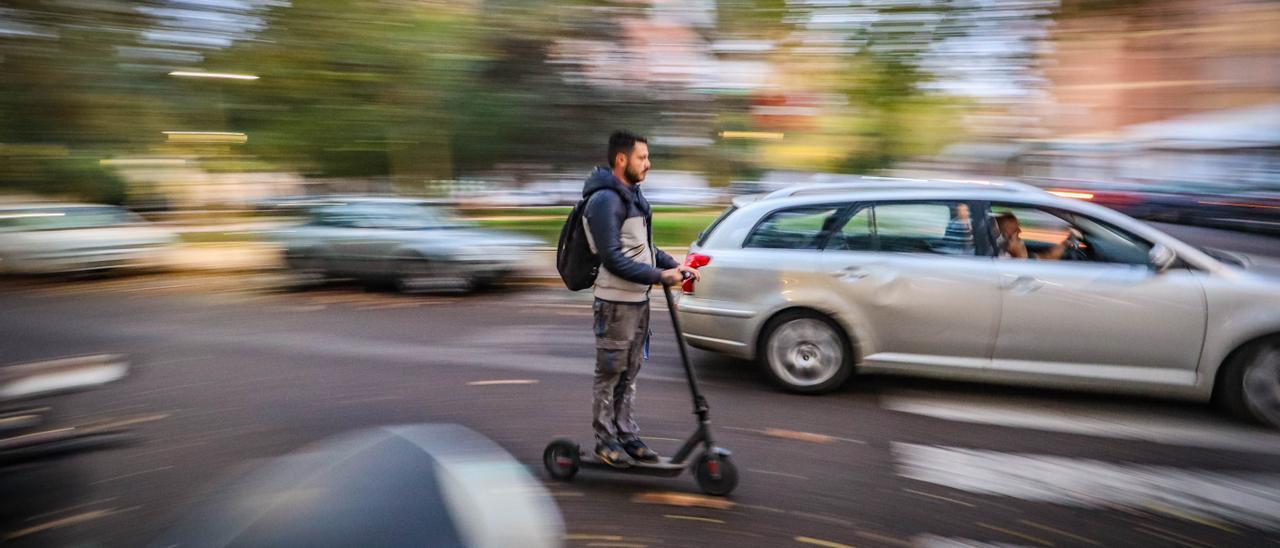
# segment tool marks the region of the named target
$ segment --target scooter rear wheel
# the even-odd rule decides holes
[[[729,455],[719,455],[713,459],[711,455],[703,454],[698,458],[697,465],[694,471],[695,477],[699,486],[705,493],[716,496],[725,496],[731,493],[736,487],[738,483],[738,472]]]
[[[572,441],[565,439],[557,439],[550,443],[544,451],[543,459],[544,465],[549,475],[554,479],[562,481],[569,481],[575,476],[580,467],[580,447]]]

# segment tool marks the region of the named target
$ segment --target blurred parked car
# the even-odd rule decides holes
[[[1235,193],[1219,195],[1200,196],[1197,201],[1195,219],[1196,224],[1274,234],[1280,234],[1280,188],[1244,188]]]
[[[436,289],[467,290],[494,282],[517,270],[533,247],[545,245],[540,241],[521,235],[476,228],[453,216],[448,209],[417,200],[394,198],[351,198],[340,204],[318,206],[310,210],[307,222],[297,227],[277,232],[274,237],[283,245],[286,265],[303,283],[312,283],[332,276],[357,278],[372,281],[392,281],[400,290],[408,292]]]
[[[691,247],[685,263],[702,268],[702,282],[687,282],[679,310],[691,346],[760,361],[771,378],[783,388],[798,392],[825,392],[839,387],[855,370],[1081,389],[1130,392],[1202,400],[1215,399],[1238,412],[1280,427],[1280,282],[1230,265],[1130,217],[1082,200],[1067,199],[1021,185],[969,185],[934,182],[894,183],[790,188],[759,197],[740,197]],[[1021,223],[1022,239],[1030,252],[1047,254],[1040,260],[1002,258],[993,215],[1013,214]],[[966,209],[971,230],[959,230]],[[1062,248],[1061,260],[1048,258]]]
[[[1273,187],[1259,186],[1230,187],[1178,182],[1149,184],[1081,182],[1066,183],[1048,186],[1049,192],[1063,196],[1087,200],[1137,218],[1157,221],[1276,234],[1280,232],[1280,191]]]
[[[1148,189],[1143,185],[1132,183],[1088,182],[1079,181],[1063,182],[1050,182],[1045,188],[1051,193],[1063,197],[1086,200],[1115,210],[1135,218],[1146,219],[1153,216],[1154,210],[1148,200]]]
[[[0,204],[0,272],[11,274],[73,273],[157,266],[163,262],[164,254],[178,240],[172,232],[155,226],[130,211],[116,206],[87,204]]]

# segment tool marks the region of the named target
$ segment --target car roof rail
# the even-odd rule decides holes
[[[1030,192],[1043,193],[1043,190],[1028,184],[1014,181],[994,181],[963,179],[921,179],[865,176],[856,181],[832,183],[798,184],[773,191],[766,194],[754,195],[759,197],[748,201],[768,200],[787,197],[881,190],[924,190],[955,189],[967,184],[976,188],[1017,192]]]

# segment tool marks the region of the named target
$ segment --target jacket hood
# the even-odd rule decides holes
[[[614,189],[623,196],[632,196],[634,191],[617,178],[609,168],[602,166],[598,166],[592,172],[585,182],[583,190],[583,196],[585,197],[594,192],[603,189]]]

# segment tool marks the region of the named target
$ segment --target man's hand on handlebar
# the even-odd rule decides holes
[[[664,285],[674,285],[679,283],[688,278],[692,278],[696,281],[700,280],[700,274],[697,269],[685,265],[681,265],[661,272],[661,283]]]

